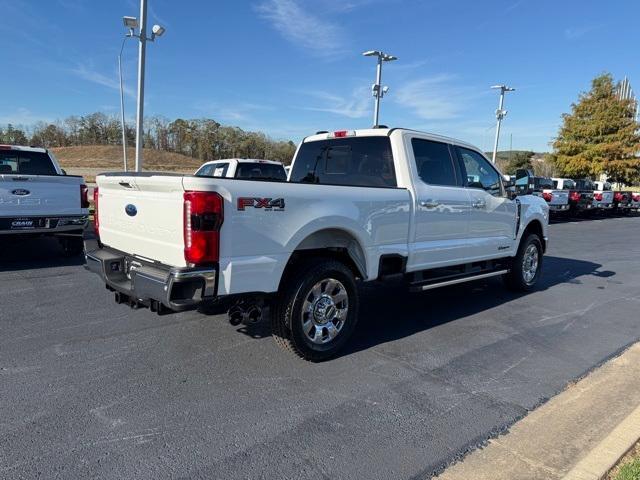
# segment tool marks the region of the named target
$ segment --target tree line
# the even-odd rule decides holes
[[[291,161],[297,146],[291,141],[280,141],[271,139],[263,133],[243,130],[237,127],[225,126],[212,119],[176,119],[172,121],[162,116],[155,116],[144,119],[144,147],[183,154],[204,161],[235,157],[244,158],[262,158],[280,161],[288,165]],[[0,143],[9,144],[41,146],[45,148],[90,145],[122,145],[122,133],[120,121],[117,117],[97,112],[81,116],[73,116],[51,123],[40,122],[28,128],[18,128],[10,124],[5,127],[0,127]],[[135,125],[127,124],[125,130],[128,145],[135,145]]]

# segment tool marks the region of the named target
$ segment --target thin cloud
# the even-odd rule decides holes
[[[119,90],[119,80],[116,78],[109,77],[89,68],[81,64],[71,70],[72,73],[87,81],[110,88],[110,89]],[[129,87],[124,86],[124,93],[131,98],[136,98],[134,91]]]
[[[574,40],[579,39],[592,32],[602,27],[600,26],[589,25],[591,26],[571,27],[564,30],[564,35],[567,40]]]
[[[370,90],[364,87],[360,87],[353,90],[350,96],[345,97],[326,92],[318,91],[308,92],[309,95],[322,101],[325,105],[319,106],[304,107],[305,110],[324,112],[353,119],[365,117],[371,113],[371,107],[372,103]]]
[[[319,56],[328,56],[340,51],[345,43],[344,34],[341,28],[327,20],[314,15],[303,9],[296,0],[268,0],[256,6],[256,11],[274,27],[282,36],[295,45],[303,48]]]
[[[454,86],[455,77],[445,74],[411,81],[399,87],[394,98],[395,102],[406,108],[412,110],[417,117],[427,120],[445,120],[457,118],[463,110],[464,106],[472,96],[468,89]]]

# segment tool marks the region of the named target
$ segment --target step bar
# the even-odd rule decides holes
[[[447,280],[442,281],[433,283],[429,283],[421,285],[416,285],[410,287],[411,291],[424,291],[437,288],[463,283],[471,281],[503,275],[509,272],[509,269],[503,269],[501,270],[493,271]]]

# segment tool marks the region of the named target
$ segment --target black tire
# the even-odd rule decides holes
[[[522,239],[516,255],[513,259],[510,271],[503,278],[507,288],[514,291],[525,292],[530,291],[534,288],[542,273],[543,261],[543,251],[541,239],[537,234],[532,233]],[[537,251],[537,266],[533,278],[528,278],[525,268],[525,254],[530,251],[532,244]]]
[[[79,255],[84,252],[84,247],[83,238],[80,236],[76,237],[64,237],[60,239],[60,243],[62,247],[63,251],[63,255],[66,257],[74,257]]]
[[[355,277],[351,270],[341,262],[328,258],[318,258],[303,262],[284,278],[279,292],[275,310],[271,318],[272,334],[277,344],[282,348],[306,360],[314,362],[323,361],[334,357],[346,343],[352,334],[358,318],[359,297]],[[325,305],[309,301],[316,298],[312,289],[319,284],[323,297],[340,298],[346,293],[346,300]],[[314,314],[319,311],[323,321],[332,312],[336,314],[334,320],[319,325]],[[309,310],[303,314],[303,307],[306,300],[313,308],[313,313]],[[310,338],[311,332],[320,334],[315,342]],[[329,332],[330,326],[332,332],[338,332],[331,340]],[[304,327],[311,322],[311,329],[306,332]],[[344,311],[344,318],[340,319],[339,311]],[[325,290],[335,285],[330,293]],[[335,279],[338,283],[327,283]],[[340,325],[339,330],[335,325]]]

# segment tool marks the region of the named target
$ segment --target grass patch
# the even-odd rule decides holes
[[[623,457],[616,467],[611,470],[605,480],[640,480],[640,441]]]

